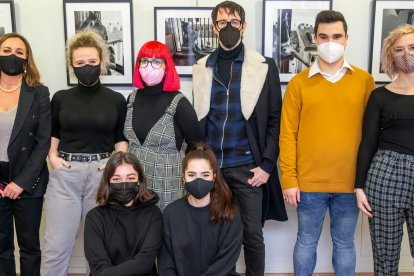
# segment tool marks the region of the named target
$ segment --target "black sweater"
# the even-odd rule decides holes
[[[126,113],[126,100],[121,94],[103,86],[99,83],[91,87],[85,87],[80,84],[70,89],[56,92],[53,96],[51,104],[52,108],[52,136],[60,140],[58,150],[70,153],[97,153],[112,152],[116,143],[124,141],[123,131]]]
[[[162,248],[158,260],[158,265],[160,276],[171,276],[175,275],[184,276],[227,276],[235,266],[239,256],[242,242],[242,224],[239,213],[237,212],[233,221],[220,222],[213,224],[210,221],[210,217],[209,206],[198,208],[191,206],[188,201],[187,196],[175,201],[166,207],[164,211],[164,238]]]
[[[179,92],[165,92],[162,90],[163,86],[163,82],[157,85],[138,90],[135,97],[132,124],[134,132],[141,143],[144,143],[146,137],[151,129],[160,118],[164,115],[165,111],[175,97]],[[198,120],[194,109],[188,99],[185,97],[179,101],[174,118],[174,127],[177,149],[180,150],[184,140],[189,144],[196,142],[202,141],[201,131],[199,127]]]
[[[144,203],[138,203],[130,207],[110,204],[96,207],[89,212],[86,217],[84,235],[84,247],[85,255],[90,267],[92,276],[134,276],[141,275],[150,276],[157,275],[155,264],[155,260],[160,248],[162,241],[163,221],[160,209],[155,205],[158,201],[158,196],[151,201]]]
[[[378,148],[397,152],[414,156],[414,95],[403,95],[391,92],[386,87],[379,87],[372,92],[367,104],[364,116],[362,138],[358,154],[356,180],[355,188],[364,188],[367,175],[369,169],[373,158]]]

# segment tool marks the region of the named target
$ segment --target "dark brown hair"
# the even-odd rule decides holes
[[[187,153],[183,160],[182,170],[183,176],[190,161],[199,159],[206,160],[210,165],[213,170],[214,176],[214,187],[210,193],[211,200],[210,207],[211,222],[214,223],[225,220],[229,221],[233,220],[235,213],[235,208],[231,191],[229,188],[222,175],[219,167],[214,153],[208,145],[204,143],[199,143],[195,145],[194,149]]]
[[[224,9],[224,11],[231,15],[237,15],[234,13],[237,13],[240,17],[242,24],[245,22],[245,12],[242,6],[232,1],[225,1],[220,3],[212,10],[211,17],[214,25],[216,22],[218,13],[220,9]]]
[[[317,35],[319,24],[324,23],[329,23],[342,22],[345,33],[346,35],[347,33],[347,29],[348,29],[346,21],[344,17],[340,12],[332,10],[323,10],[317,14],[317,16],[315,20],[314,32],[315,36]]]
[[[117,167],[123,164],[131,164],[138,175],[139,189],[137,196],[134,200],[134,203],[138,201],[142,202],[146,202],[154,198],[154,194],[149,193],[146,186],[146,179],[141,165],[137,157],[130,153],[120,152],[116,152],[109,158],[106,164],[100,184],[97,195],[97,203],[100,205],[106,205],[112,202],[109,202],[109,191],[110,179],[115,173]]]
[[[24,75],[26,84],[30,87],[34,87],[39,85],[41,84],[40,79],[40,74],[35,64],[31,47],[27,39],[23,36],[19,34],[15,33],[8,33],[0,37],[0,47],[7,39],[12,38],[17,38],[21,40],[22,40],[25,45],[26,49],[27,62]]]

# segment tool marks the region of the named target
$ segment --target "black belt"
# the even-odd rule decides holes
[[[111,153],[107,153],[89,154],[73,154],[69,153],[59,152],[58,155],[60,157],[66,161],[67,161],[88,162],[97,161],[108,158],[111,156]]]

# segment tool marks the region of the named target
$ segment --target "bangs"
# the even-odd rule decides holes
[[[164,45],[156,41],[153,41],[149,42],[144,45],[143,46],[138,54],[138,58],[141,58],[145,57],[150,58],[154,58],[166,60],[165,47]]]

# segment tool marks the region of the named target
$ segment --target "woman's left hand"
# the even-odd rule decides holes
[[[98,171],[103,171],[105,168],[106,167],[106,163],[101,165],[100,165],[98,169]]]
[[[356,188],[355,190],[355,194],[357,202],[357,205],[358,207],[362,212],[364,214],[369,218],[372,218],[373,216],[371,207],[368,201],[365,193],[363,189],[361,188]]]
[[[23,192],[23,188],[22,188],[15,183],[14,182],[10,182],[3,191],[0,191],[2,197],[7,197],[11,199],[18,199],[20,195]]]

